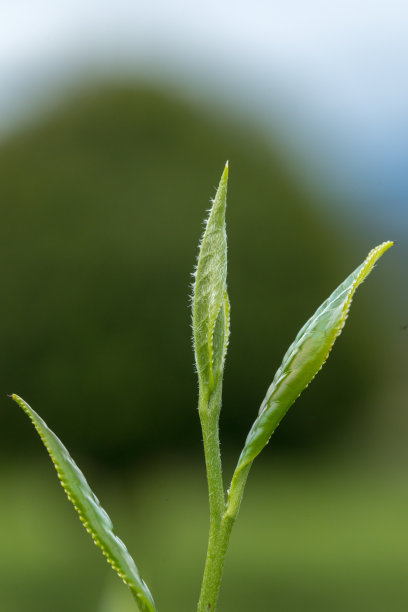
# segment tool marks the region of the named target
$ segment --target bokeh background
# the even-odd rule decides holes
[[[202,222],[226,160],[230,161],[228,219],[230,296],[232,304],[232,333],[227,364],[221,430],[226,481],[230,476],[243,441],[283,354],[305,320],[376,244],[389,239],[398,241],[357,295],[347,325],[323,371],[295,404],[253,469],[227,560],[219,612],[246,610],[292,612],[361,610],[398,612],[408,609],[408,450],[407,379],[408,335],[407,244],[408,12],[404,2],[247,2],[86,1],[17,0],[0,4],[0,273],[2,292],[0,303],[0,492],[0,609],[5,612],[39,611],[128,612],[133,604],[125,588],[107,566],[69,506],[35,431],[6,395],[14,391],[26,399],[65,442],[111,516],[153,592],[160,611],[188,612],[195,609],[206,546],[208,514],[191,340],[189,294]]]

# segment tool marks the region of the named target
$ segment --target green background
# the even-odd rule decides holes
[[[208,516],[191,342],[189,294],[202,223],[227,158],[231,162],[227,218],[232,332],[226,368],[221,433],[227,477],[282,356],[303,323],[339,283],[363,260],[370,248],[387,239],[379,228],[355,222],[350,213],[336,214],[325,204],[330,195],[322,186],[303,183],[282,141],[268,143],[242,122],[192,106],[174,95],[126,83],[86,90],[24,127],[0,147],[0,275],[3,291],[0,307],[1,452],[1,527],[0,592],[4,612],[28,610],[128,611],[127,590],[109,572],[64,498],[34,431],[5,394],[15,392],[25,398],[61,437],[89,478],[152,589],[160,610],[194,610],[204,556]],[[228,557],[219,611],[407,610],[408,588],[405,584],[408,543],[405,526],[408,507],[405,398],[406,334],[398,300],[400,285],[390,251],[356,297],[347,326],[324,370],[292,409],[253,470]]]

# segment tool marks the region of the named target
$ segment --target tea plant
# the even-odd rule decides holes
[[[254,460],[266,445],[289,408],[322,367],[345,323],[354,293],[371,271],[376,262],[393,243],[388,241],[371,250],[364,262],[334,291],[302,328],[284,356],[262,403],[257,416],[249,432],[226,495],[222,474],[219,435],[219,418],[221,406],[223,372],[228,343],[230,310],[227,289],[227,247],[225,218],[228,172],[227,163],[213,202],[200,246],[192,298],[192,320],[195,360],[199,386],[198,412],[202,428],[209,496],[210,520],[208,548],[197,612],[214,612],[216,609],[224,562],[232,528],[238,514],[247,478]],[[140,612],[157,612],[153,598],[123,542],[115,535],[111,521],[63,444],[40,417],[23,399],[13,394],[13,398],[29,417],[40,436],[53,462],[62,485],[85,527],[112,567],[130,589]]]

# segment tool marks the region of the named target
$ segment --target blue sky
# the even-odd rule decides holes
[[[178,84],[187,97],[210,103],[221,101],[232,109],[282,132],[307,172],[325,173],[329,181],[351,195],[372,203],[372,213],[385,222],[400,229],[401,219],[408,225],[407,203],[408,187],[408,5],[403,1],[300,0],[243,2],[238,0],[195,2],[184,0],[122,0],[93,2],[88,0],[14,0],[0,4],[0,136],[28,114],[79,79],[111,72],[147,76],[157,83]]]

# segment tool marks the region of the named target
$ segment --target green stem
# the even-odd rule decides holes
[[[210,528],[210,534],[206,562],[198,607],[198,612],[215,612],[220,588],[223,569],[226,552],[233,523],[229,521],[224,523],[223,521],[213,533]]]
[[[221,400],[222,384],[219,383],[209,398],[204,394],[200,392],[199,411],[202,429],[207,478],[208,485],[210,512],[210,523],[213,524],[219,523],[222,517],[225,503],[220,450],[219,433],[219,416],[221,405]]]
[[[200,393],[199,410],[202,427],[210,506],[210,527],[207,554],[201,590],[197,612],[215,612],[217,604],[221,582],[224,563],[232,528],[237,516],[242,498],[245,484],[249,472],[250,464],[234,475],[232,482],[227,504],[225,502],[223,483],[220,451],[218,422],[221,405],[221,384],[219,384],[208,401],[204,394]]]
[[[199,405],[199,413],[202,429],[208,488],[210,516],[210,526],[207,553],[201,591],[198,607],[198,612],[215,611],[215,604],[218,594],[221,578],[223,559],[220,555],[219,545],[220,531],[225,505],[224,488],[223,484],[219,435],[219,415],[221,407],[221,401],[222,383],[220,382],[213,391],[210,397],[200,388]]]

